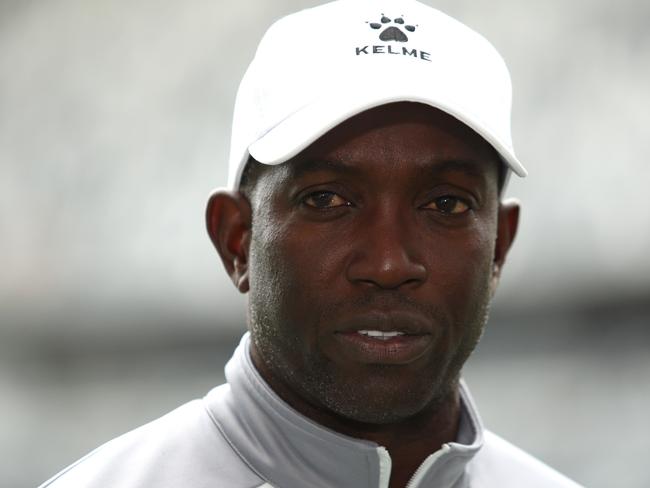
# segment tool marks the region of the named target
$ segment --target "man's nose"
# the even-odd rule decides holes
[[[427,276],[427,270],[418,251],[418,239],[411,224],[401,215],[396,212],[387,212],[383,215],[368,217],[358,229],[352,257],[347,268],[347,277],[351,282],[371,285],[384,289],[396,289],[404,286],[417,287],[425,281]]]

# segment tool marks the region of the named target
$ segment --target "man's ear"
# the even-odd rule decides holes
[[[207,230],[212,242],[220,256],[226,271],[237,288],[242,293],[246,293],[249,289],[249,262],[248,262],[251,231],[252,213],[250,204],[244,195],[239,192],[235,192],[223,190],[215,190],[208,200],[206,211],[206,222]]]
[[[503,266],[505,262],[506,256],[515,238],[518,227],[520,211],[520,204],[515,198],[500,202],[498,211],[497,234],[495,245],[492,277],[491,282],[491,292],[493,296],[498,284]]]

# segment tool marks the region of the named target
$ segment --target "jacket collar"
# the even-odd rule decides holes
[[[296,411],[277,396],[253,366],[249,351],[249,334],[246,333],[225,369],[228,384],[214,389],[205,398],[207,407],[222,432],[232,446],[257,474],[276,488],[286,488],[299,486],[351,488],[387,488],[390,474],[390,458],[386,450],[375,443],[342,435],[318,424]],[[466,466],[483,445],[483,427],[465,385],[461,383],[461,420],[457,441],[446,444],[424,461],[409,484],[409,488],[432,486],[443,488],[466,487]]]

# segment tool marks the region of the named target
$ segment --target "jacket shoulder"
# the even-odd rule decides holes
[[[581,486],[527,453],[486,429],[484,433],[484,445],[470,464],[469,468],[474,486],[485,488],[497,487],[502,488],[520,488],[524,486],[528,488],[581,488]]]
[[[246,464],[223,436],[206,409],[202,400],[193,400],[158,419],[105,443],[43,484],[38,488],[104,488],[108,486],[118,488],[142,488],[146,487],[169,488],[183,486],[202,488],[225,486],[236,488],[255,488],[264,485],[264,481]]]

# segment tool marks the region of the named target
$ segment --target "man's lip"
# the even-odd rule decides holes
[[[405,365],[416,362],[425,356],[435,342],[435,336],[431,334],[406,334],[383,338],[373,337],[353,331],[341,332],[332,335],[336,346],[335,355],[347,362],[354,363],[381,365]]]
[[[334,333],[343,333],[356,332],[360,330],[370,330],[384,332],[401,332],[407,335],[427,335],[431,334],[433,325],[420,314],[411,312],[394,310],[389,312],[380,312],[376,311],[368,313],[360,314],[345,318],[343,322],[339,324]]]

